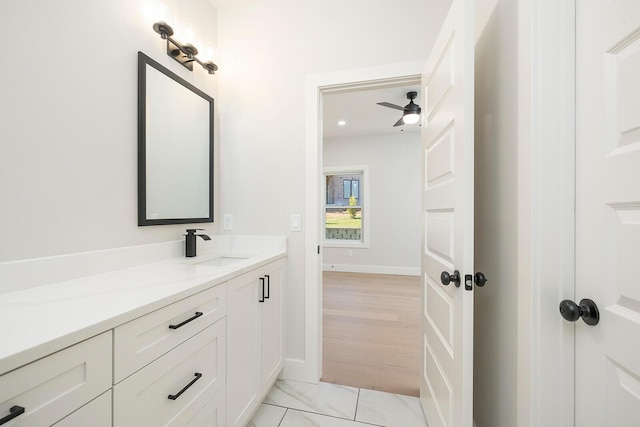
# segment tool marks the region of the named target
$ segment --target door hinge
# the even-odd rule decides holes
[[[317,254],[320,254],[320,245],[318,245],[317,248]]]

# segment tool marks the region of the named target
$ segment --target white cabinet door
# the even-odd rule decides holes
[[[600,322],[592,327],[579,320],[575,324],[575,425],[582,427],[610,426],[623,427],[640,426],[640,278],[636,269],[640,258],[640,4],[637,0],[605,1],[601,0],[581,0],[576,2],[576,267],[576,303],[585,298],[593,300],[599,308]]]
[[[227,285],[228,293],[228,348],[227,423],[231,426],[244,426],[277,378],[284,364],[284,348],[283,315],[286,259],[282,259],[250,272],[229,281]]]
[[[422,79],[424,90],[422,140],[423,163],[422,196],[423,221],[422,282],[422,322],[423,342],[420,396],[429,426],[471,427],[473,422],[473,283],[467,284],[464,275],[473,275],[474,225],[474,0],[454,0],[428,59]],[[453,278],[459,270],[457,283]]]
[[[259,302],[262,298],[261,277],[261,270],[257,269],[230,280],[227,284],[228,299],[227,304],[227,317],[228,331],[227,344],[228,348],[227,379],[227,425],[235,427],[243,427],[261,400],[261,375],[259,359],[261,352],[261,346],[260,311]]]
[[[262,382],[261,395],[264,396],[273,385],[284,365],[284,350],[283,313],[284,297],[283,288],[285,281],[285,260],[280,260],[264,267],[263,274],[265,281],[265,295],[264,302],[260,303],[262,335],[262,358],[261,362]]]

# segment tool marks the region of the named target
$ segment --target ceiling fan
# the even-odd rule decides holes
[[[402,117],[393,125],[394,127],[399,126],[406,124],[411,124],[416,123],[420,120],[421,107],[412,101],[417,97],[417,91],[409,91],[406,96],[411,101],[407,105],[403,107],[387,102],[378,102],[377,105],[378,105],[403,111]]]

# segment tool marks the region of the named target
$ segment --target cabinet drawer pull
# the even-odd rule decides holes
[[[168,399],[172,400],[176,400],[178,398],[189,388],[197,381],[202,377],[202,373],[195,373],[195,378],[175,395],[168,395]]]
[[[265,275],[265,276],[267,283],[267,292],[265,296],[265,299],[269,299],[270,295],[270,277],[269,275]]]
[[[196,312],[194,316],[176,325],[169,325],[169,328],[172,329],[177,329],[194,320],[197,318],[202,316],[204,314],[201,312]]]
[[[17,417],[25,412],[25,408],[20,406],[15,405],[9,409],[10,414],[0,419],[0,425],[2,425],[8,422]]]
[[[259,301],[260,302],[265,302],[265,279],[262,277],[259,278],[259,279],[261,283],[262,291]]]

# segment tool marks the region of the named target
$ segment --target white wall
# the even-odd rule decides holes
[[[216,98],[219,175],[215,218],[234,213],[234,233],[284,235],[289,236],[288,357],[304,359],[304,233],[289,233],[289,214],[304,212],[304,84],[309,75],[425,59],[449,2],[406,1],[403,8],[384,0],[322,0],[229,1],[216,12],[208,0],[165,0],[172,10],[171,25],[191,21],[197,34],[219,48],[215,59],[221,70],[213,77],[198,69],[190,73],[165,55],[165,43],[149,28],[156,17],[149,18],[146,12],[160,1],[8,0],[1,3],[0,37],[25,53],[1,56],[0,102],[0,261],[6,261],[182,239],[183,226],[137,227],[137,69],[136,54],[139,49]],[[401,43],[404,33],[414,36],[412,43]],[[209,233],[219,230],[216,223],[207,226]]]
[[[408,0],[401,9],[395,3],[382,0],[323,1],[307,0],[254,1],[226,2],[218,10],[218,37],[220,48],[220,86],[221,198],[224,213],[234,214],[234,232],[245,234],[264,234],[287,235],[289,239],[289,258],[287,315],[288,337],[287,356],[291,359],[305,360],[304,233],[289,233],[290,214],[304,213],[305,112],[304,108],[305,80],[308,75],[425,59],[439,24],[448,6],[447,2],[436,2],[431,6],[420,0]],[[416,35],[411,43],[402,43],[402,34]],[[303,216],[302,227],[316,227],[318,224],[306,224]]]
[[[475,290],[474,373],[474,417],[477,427],[516,426],[517,372],[517,314],[518,207],[518,31],[518,14],[517,3],[509,0],[499,0],[476,44],[475,81],[476,85],[475,178],[475,270],[484,272],[488,279],[486,286]]]
[[[8,49],[0,58],[1,76],[0,83],[0,262],[181,239],[185,225],[137,227],[137,51],[141,51],[217,99],[218,78],[199,69],[189,72],[166,55],[165,43],[152,29],[159,0],[132,1],[128,0],[93,1],[79,0],[5,0],[0,7],[0,36]],[[163,1],[171,11],[170,20],[180,41],[179,25],[190,21],[202,49],[208,44],[216,45],[216,11],[207,0]],[[211,232],[215,232],[215,224],[203,224]]]
[[[369,177],[366,184],[369,188],[369,210],[364,215],[369,224],[368,248],[346,248],[324,247],[323,262],[326,270],[382,273],[393,274],[420,274],[420,152],[420,132],[398,132],[390,135],[382,135],[325,139],[323,143],[323,161],[325,166],[369,165]],[[348,250],[352,250],[352,256],[348,257]]]

